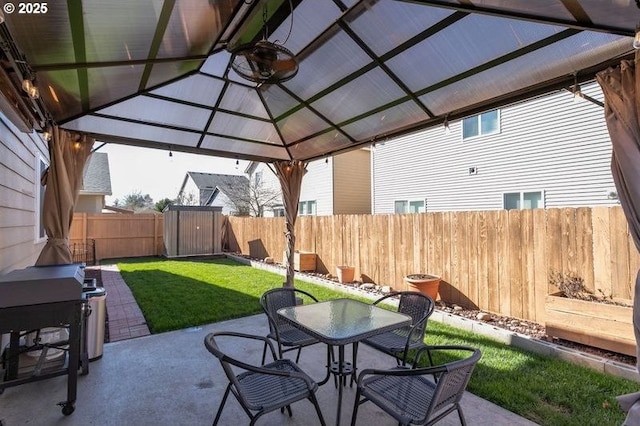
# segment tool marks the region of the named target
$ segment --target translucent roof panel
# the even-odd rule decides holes
[[[273,33],[269,34],[269,40],[281,44],[296,55],[305,47],[319,34],[331,26],[342,13],[335,3],[330,1],[312,2],[306,1],[295,8],[293,16],[293,22],[290,17],[284,21]]]
[[[409,87],[412,91],[416,91],[478,66],[554,34],[558,30],[553,27],[524,22],[514,27],[515,21],[507,19],[469,15],[413,47],[401,53],[386,63]],[[450,52],[457,52],[453,56]]]
[[[263,103],[255,89],[245,86],[230,83],[224,93],[224,96],[219,106],[222,109],[258,117],[264,119],[268,119],[269,117]]]
[[[246,117],[217,112],[207,130],[210,133],[218,135],[225,135],[233,138],[254,140],[274,144],[282,144],[273,124],[268,121],[253,120]]]
[[[536,83],[542,75],[551,76],[559,76],[568,73],[592,63],[594,55],[598,56],[598,51],[606,46],[611,49],[611,42],[618,39],[619,54],[623,53],[628,45],[628,41],[618,37],[606,34],[580,33],[555,44],[556,45],[543,48],[489,70],[474,75],[419,97],[436,114],[444,114],[449,111],[457,109],[471,102],[480,102],[491,94],[505,94],[515,90],[519,87]],[[538,63],[536,67],[529,67],[530,63]],[[566,57],[571,57],[572,61],[567,61]],[[521,70],[527,69],[526,73]]]
[[[113,106],[102,109],[98,111],[99,113],[115,117],[125,118],[131,120],[140,121],[185,129],[200,130],[205,127],[211,115],[211,111],[206,109],[160,99],[152,98],[142,96],[123,101]]]
[[[277,122],[277,124],[286,142],[289,143],[306,137],[325,130],[331,126],[331,124],[327,122],[307,108],[304,108],[297,111],[293,114]]]
[[[308,140],[293,145],[288,148],[291,154],[297,157],[308,158],[316,156],[323,156],[339,150],[350,148],[353,144],[352,142],[344,138],[342,134],[334,130],[328,132]]]
[[[216,104],[224,86],[224,81],[222,80],[199,74],[196,74],[161,87],[150,92],[163,97],[172,98],[181,101],[212,107]]]
[[[222,51],[208,57],[207,59],[200,69],[201,72],[222,78],[224,75],[227,69],[231,55],[228,51]]]
[[[213,2],[198,0],[180,0],[175,4],[162,40],[159,46],[157,57],[175,57],[193,55],[202,55],[207,53],[211,50],[213,43],[222,31],[234,8],[235,2],[231,0],[218,0]]]
[[[428,118],[425,112],[418,107],[412,100],[369,116],[354,123],[343,126],[344,130],[358,140],[367,139],[377,135],[383,134],[393,129],[414,123]]]
[[[153,30],[157,27],[160,14],[162,10],[163,0],[140,0],[127,7],[122,7],[116,2],[90,2],[83,4],[81,12],[86,16],[84,25],[86,52],[87,62],[98,62],[147,59],[154,36]],[[144,33],[146,37],[134,37],[138,32]],[[110,21],[104,20],[104,16],[113,17]]]
[[[0,33],[0,65],[9,81],[0,88],[6,95],[21,96],[33,117],[26,125],[41,130],[51,124],[91,134],[99,140],[239,158],[308,160],[363,146],[467,116],[560,89],[570,90],[576,79],[581,84],[594,81],[596,73],[636,56],[631,44],[640,15],[636,2],[624,0],[472,0],[406,1],[395,0],[289,1],[199,0],[78,0],[48,3],[48,14],[5,14]],[[267,34],[269,40],[293,51],[300,69],[292,79],[268,84],[247,80],[231,70],[232,50],[240,43],[255,43]],[[31,101],[21,88],[23,78],[31,78],[39,89],[40,99]],[[278,69],[277,58],[265,50],[253,57],[262,67]]]
[[[156,143],[159,149],[165,145],[170,146],[177,146],[196,147],[200,139],[200,135],[197,133],[138,123],[119,120],[114,118],[102,117],[88,115],[79,118],[68,123],[65,128],[72,130],[82,131],[92,134],[107,135],[100,139],[107,142],[123,139],[132,143],[136,141],[144,141],[143,146],[149,146],[153,147]]]
[[[434,25],[453,13],[453,11],[446,9],[434,9],[408,3],[405,8],[397,8],[394,0],[383,0],[370,5],[366,2],[360,7],[354,10],[348,17],[355,15],[350,25],[357,34],[379,57],[428,28]],[[359,13],[361,8],[367,8],[367,13]],[[389,35],[385,37],[380,37],[381,32]]]
[[[89,94],[90,98],[90,107],[97,108],[109,102],[113,96],[120,98],[127,96],[127,94],[137,90],[144,68],[136,64],[135,66],[125,66],[111,67],[91,68],[87,70],[88,83],[91,91]]]
[[[210,135],[206,135],[199,148],[215,151],[219,154],[234,154],[238,152],[246,153],[246,157],[258,157],[285,160],[289,158],[286,150],[282,146],[261,144],[231,138],[227,138]]]
[[[338,32],[312,53],[300,61],[298,74],[293,79],[283,84],[302,99],[307,99],[341,79],[365,66],[371,59],[345,32]]]
[[[169,77],[183,76],[198,69],[202,65],[202,61],[178,61],[180,62],[158,63],[153,66],[145,88],[152,88],[165,83],[173,79]]]
[[[276,119],[286,112],[287,112],[299,106],[298,101],[276,85],[268,85],[260,88],[262,95],[269,110]]]
[[[334,91],[314,102],[312,106],[333,122],[339,123],[394,101],[407,95],[382,69],[376,68],[344,85],[340,90]]]

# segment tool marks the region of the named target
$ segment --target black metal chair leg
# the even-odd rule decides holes
[[[326,426],[326,424],[319,406],[319,404],[315,395],[316,394],[311,394],[309,398],[309,399],[312,403],[313,404],[316,411],[319,419],[322,426]]]
[[[226,400],[230,392],[231,387],[230,383],[226,389],[222,400],[213,423],[213,426],[217,425],[221,415],[222,411],[223,408],[226,402]]]

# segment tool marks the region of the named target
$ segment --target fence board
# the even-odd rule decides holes
[[[448,302],[457,301],[487,311],[544,323],[544,301],[546,294],[555,290],[548,285],[549,271],[573,272],[584,278],[586,283],[617,299],[631,299],[640,257],[631,241],[621,207],[574,208],[525,211],[443,212],[412,215],[359,215],[300,217],[296,225],[298,250],[316,252],[318,271],[335,274],[335,267],[344,262],[354,266],[359,275],[378,284],[404,289],[403,276],[409,273],[420,272],[440,275],[444,281],[439,297]],[[97,259],[154,255],[163,255],[163,217],[152,215],[76,214],[71,227],[71,242],[95,239]],[[249,241],[260,241],[264,253],[281,262],[285,244],[283,218],[250,218],[228,217],[228,250],[250,254]]]

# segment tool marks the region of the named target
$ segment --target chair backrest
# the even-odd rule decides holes
[[[435,349],[439,349],[468,351],[471,355],[466,358],[450,362],[434,368],[442,367],[443,371],[438,375],[436,375],[437,383],[431,403],[426,417],[429,418],[432,413],[437,413],[441,409],[453,404],[459,403],[469,382],[473,371],[481,356],[481,352],[479,349],[463,346],[442,346]],[[426,374],[430,374],[434,367],[427,367],[422,369]]]
[[[236,376],[229,361],[236,361],[221,351],[215,339],[216,333],[210,333],[205,337],[204,344],[208,351],[218,358],[220,362],[224,372],[230,382],[234,385],[237,390],[238,384]]]
[[[389,298],[399,297],[398,312],[411,316],[412,320],[411,326],[407,328],[416,327],[413,331],[411,335],[412,340],[421,340],[426,330],[427,320],[435,310],[435,303],[431,297],[422,293],[413,291],[391,292],[373,303],[377,304]]]
[[[275,350],[271,342],[266,338],[262,336],[252,335],[241,333],[223,331],[223,332],[210,333],[205,336],[204,341],[205,346],[209,352],[219,359],[224,372],[229,381],[236,390],[244,405],[250,406],[250,403],[241,391],[241,387],[238,378],[238,372],[233,370],[232,365],[244,371],[259,371],[260,367],[245,363],[228,355],[221,350],[215,338],[225,336],[233,338],[244,339],[245,343],[251,340],[264,342],[270,349],[274,360],[276,356]]]
[[[290,328],[294,328],[278,315],[277,311],[282,308],[296,305],[296,297],[306,297],[317,303],[317,299],[309,293],[302,290],[282,287],[269,290],[262,295],[260,299],[260,303],[265,313],[269,319],[269,325],[271,333],[277,333],[276,329],[281,330]]]
[[[403,313],[412,317],[412,323],[416,324],[420,321],[425,320],[424,324],[426,327],[426,320],[433,312],[435,308],[435,302],[428,296],[418,292],[406,291],[408,292],[399,292],[400,296],[400,299],[398,307],[398,312]]]

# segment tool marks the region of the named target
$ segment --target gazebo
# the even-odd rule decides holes
[[[128,1],[75,0],[62,2],[3,4],[0,28],[3,56],[0,65],[0,107],[22,128],[53,136],[50,147],[70,138],[69,145],[81,144],[92,138],[98,141],[268,162],[281,180],[285,202],[290,272],[286,283],[292,286],[294,230],[300,184],[307,162],[455,120],[553,91],[566,90],[568,96],[582,96],[580,84],[598,78],[606,97],[605,108],[614,145],[613,175],[636,242],[640,246],[639,216],[633,202],[639,199],[638,136],[634,75],[634,46],[640,47],[638,1],[560,0],[537,1],[461,0],[150,0]],[[70,156],[61,148],[51,159],[53,174]],[[75,170],[88,152],[79,149]],[[52,244],[65,240],[63,228]],[[635,109],[625,116],[625,103]],[[631,73],[621,77],[621,69]]]

